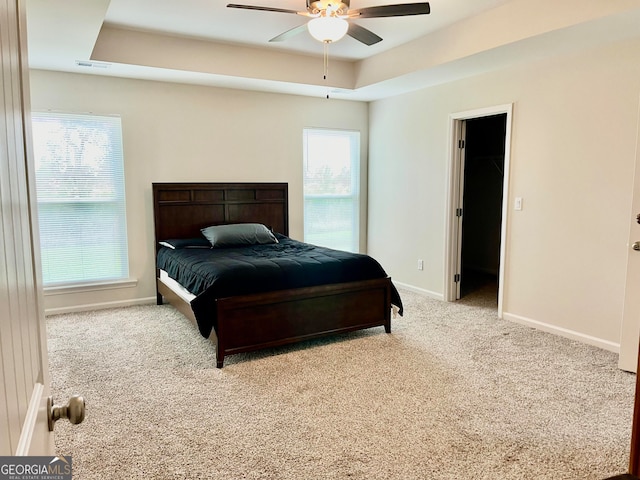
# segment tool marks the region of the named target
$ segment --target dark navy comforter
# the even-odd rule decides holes
[[[160,247],[157,257],[157,266],[196,296],[191,303],[201,334],[207,338],[215,324],[215,310],[212,306],[215,299],[262,292],[365,280],[388,277],[378,261],[369,256],[324,248],[296,241],[277,233],[279,243],[228,248],[197,248],[175,249]],[[402,302],[396,289],[392,285],[392,304],[397,306],[402,315]]]

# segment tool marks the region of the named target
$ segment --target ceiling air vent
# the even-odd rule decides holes
[[[111,64],[103,62],[99,62],[86,60],[76,60],[76,65],[80,67],[101,68],[106,69],[104,68],[109,68]]]

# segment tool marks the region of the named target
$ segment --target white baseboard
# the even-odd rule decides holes
[[[45,315],[50,315],[88,311],[131,306],[138,305],[155,304],[157,300],[155,296],[153,297],[141,298],[137,299],[118,301],[97,303],[91,304],[78,305],[66,307],[53,308],[45,309]]]
[[[521,324],[539,330],[554,334],[583,343],[598,347],[611,352],[619,353],[621,344],[612,342],[595,337],[571,330],[542,322],[525,317],[509,313],[503,312],[503,319]]]
[[[439,300],[444,301],[444,294],[431,291],[400,282],[393,280],[393,283],[396,287],[414,292],[424,296]]]

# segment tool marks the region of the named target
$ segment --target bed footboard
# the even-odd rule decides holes
[[[216,301],[217,315],[217,328],[209,338],[216,348],[216,366],[221,369],[226,355],[279,346],[334,334],[380,326],[384,326],[386,332],[391,333],[391,278],[320,286],[225,298]],[[159,303],[164,299],[197,325],[196,318],[189,304],[158,279],[157,283]]]
[[[328,335],[380,326],[384,326],[387,333],[391,332],[391,280],[387,278],[289,290],[221,299],[217,300],[217,367],[222,368],[225,355],[250,351],[299,342]]]

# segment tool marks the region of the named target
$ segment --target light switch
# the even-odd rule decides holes
[[[522,198],[520,197],[516,197],[514,206],[515,210],[519,211],[522,210]]]

